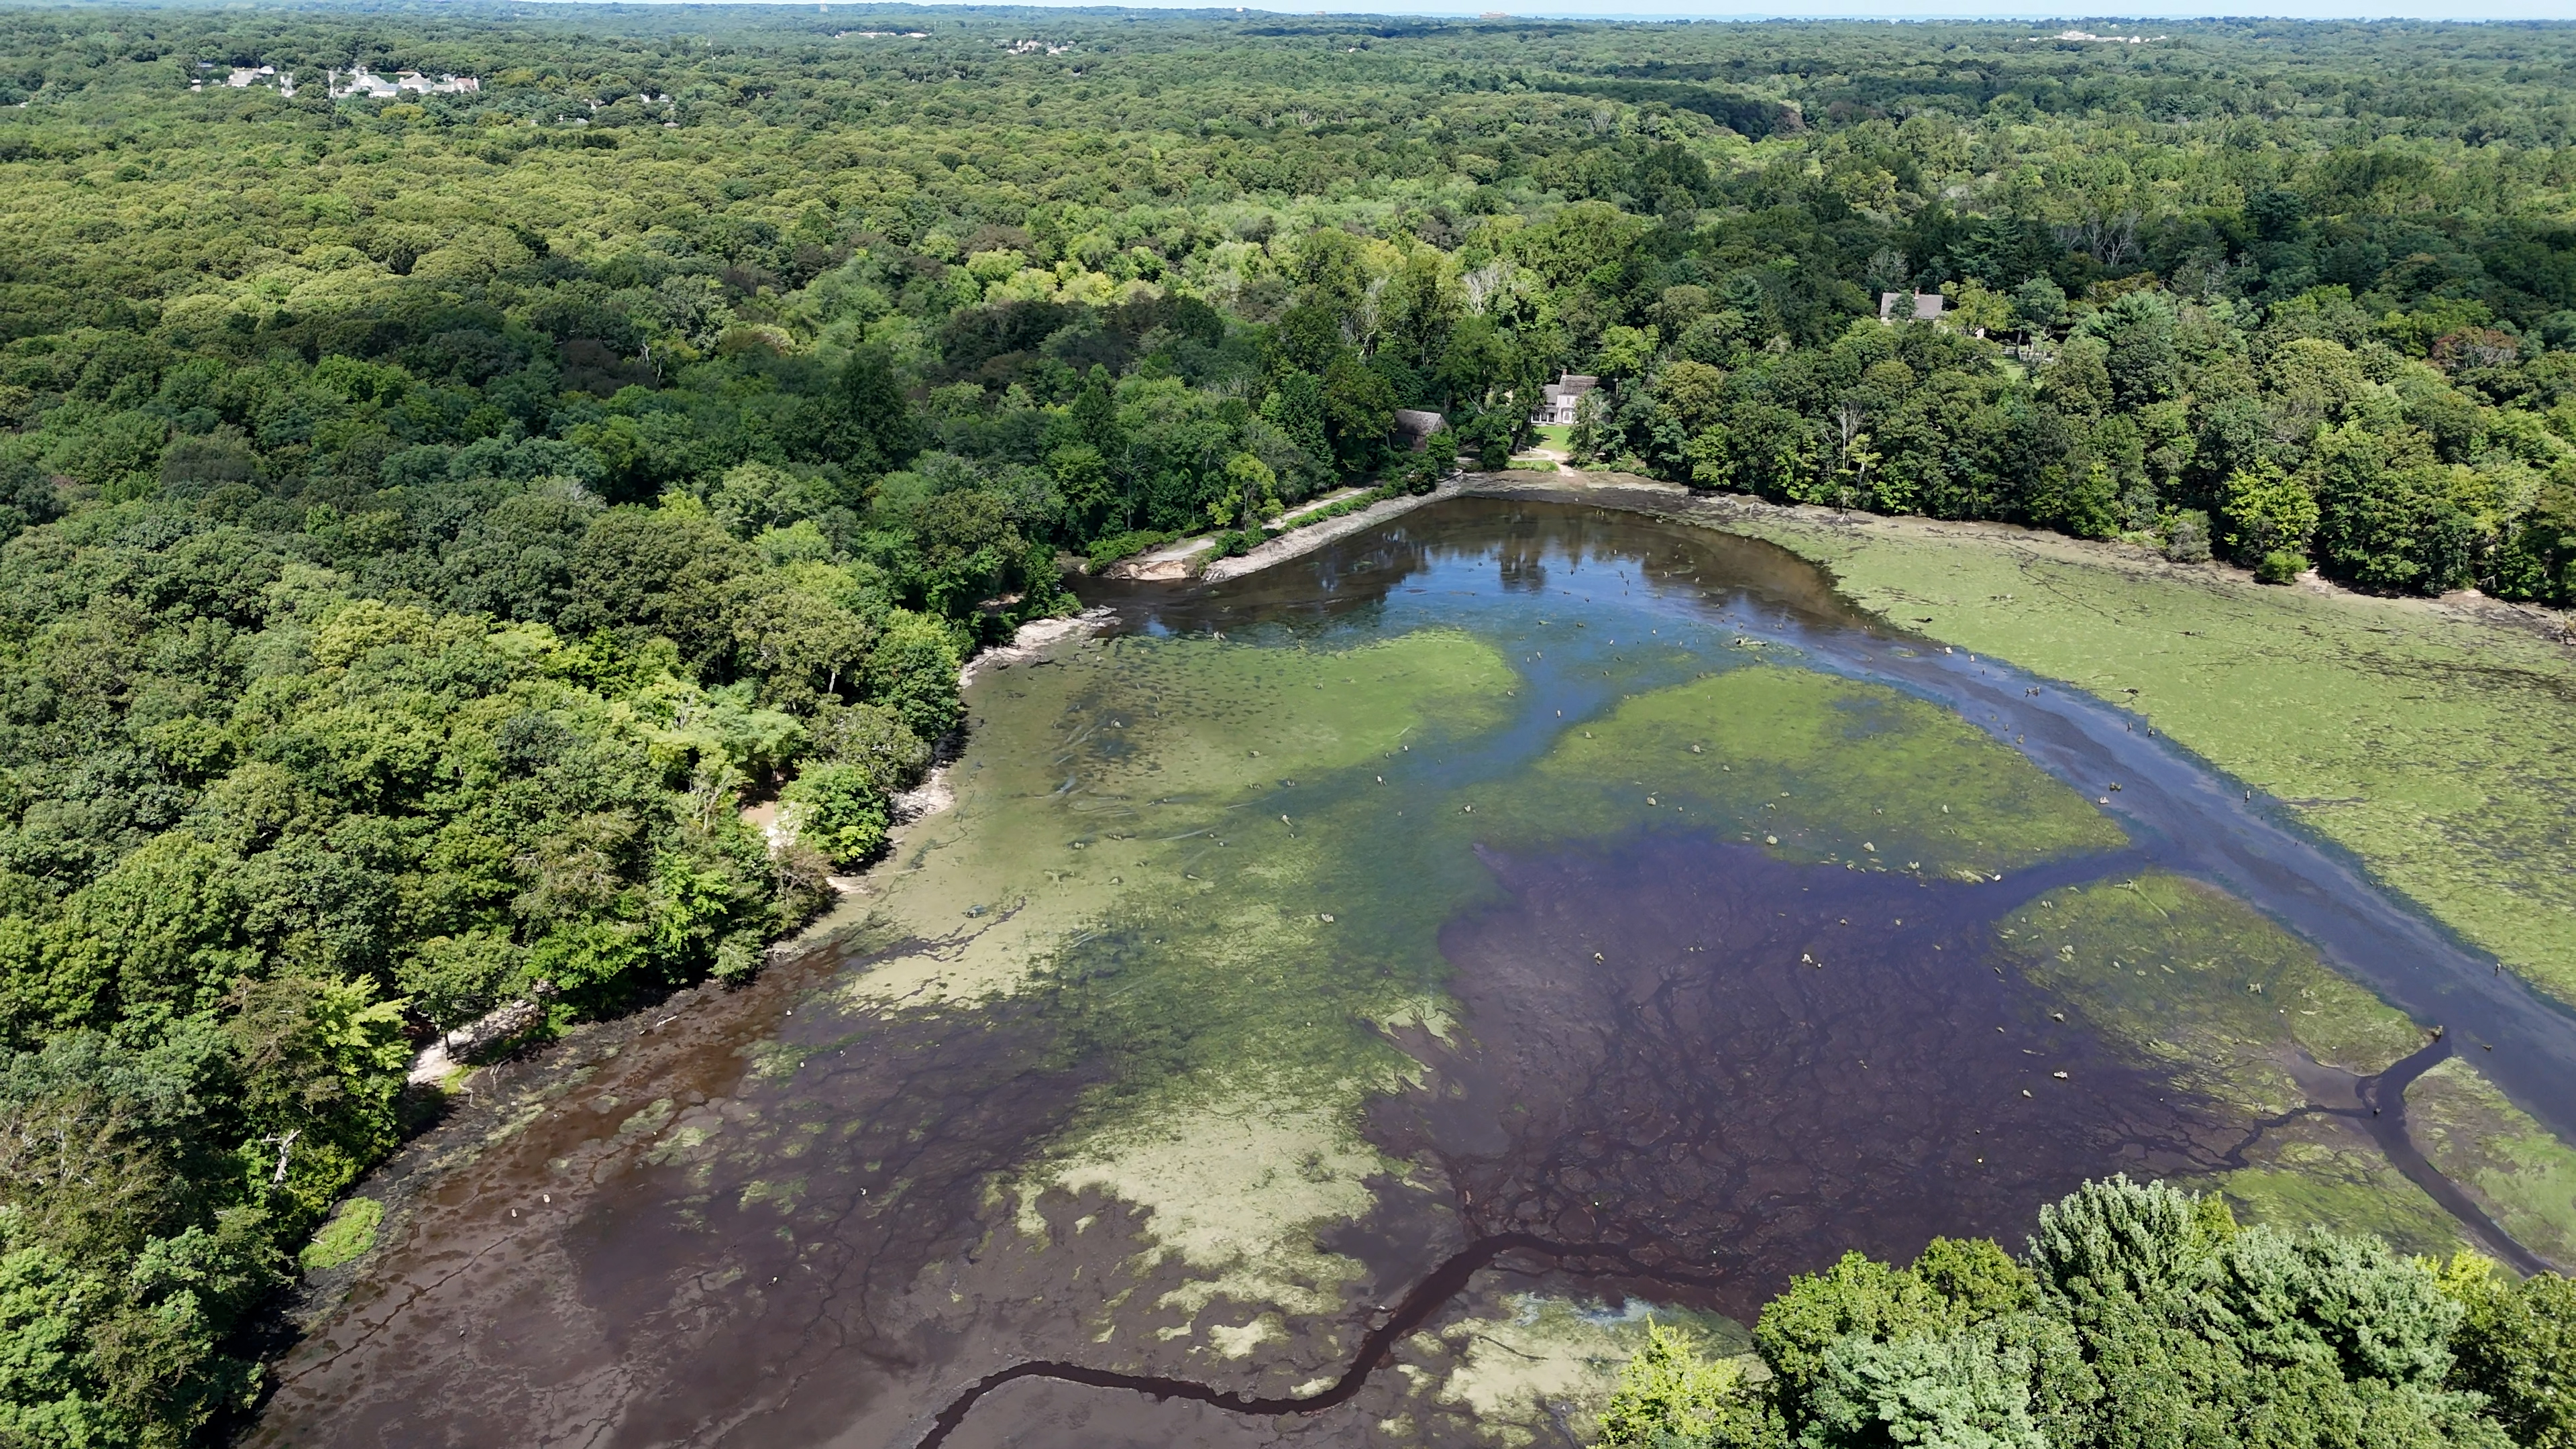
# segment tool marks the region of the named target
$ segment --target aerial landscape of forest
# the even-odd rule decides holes
[[[2042,1446],[2576,1446],[2576,565],[2576,24],[2173,20],[1676,23],[1002,7],[387,4],[11,6],[0,23],[0,1171],[0,1449],[451,1444]]]

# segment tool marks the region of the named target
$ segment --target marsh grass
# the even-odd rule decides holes
[[[2563,1267],[2576,1267],[2576,1153],[2515,1106],[2464,1057],[2441,1062],[2415,1081],[2407,1093],[2409,1127],[2416,1142],[2433,1164],[2472,1194],[2496,1221],[2526,1246]]]
[[[2405,1016],[2324,966],[2313,949],[2231,896],[2198,882],[2152,870],[2131,879],[2051,892],[2032,901],[1996,926],[1997,944],[2027,978],[2065,1000],[2096,1028],[2174,1073],[2178,1081],[2259,1115],[2284,1112],[2306,1100],[2288,1069],[2293,1053],[2364,1076],[2378,1072],[2424,1044],[2425,1034]]]
[[[2287,1114],[2307,1099],[2290,1070],[2295,1054],[2363,1076],[2381,1071],[2425,1043],[2424,1029],[2321,964],[2313,950],[2229,895],[2197,882],[2151,871],[2135,879],[2049,893],[1997,925],[1998,942],[2025,975],[2142,1058],[2163,1063],[2178,1082],[2259,1117]],[[2576,1262],[2576,1154],[2512,1104],[2463,1057],[2437,1063],[2407,1094],[2409,1134],[2427,1157],[2523,1244],[2560,1262]],[[2334,1119],[2308,1119],[2269,1127],[2252,1153],[2257,1165],[2221,1176],[2222,1187],[2256,1220],[2379,1232],[2412,1251],[2447,1251],[2462,1235],[2437,1204]]]
[[[2068,854],[2115,849],[2127,843],[2119,827],[2078,795],[1952,713],[1887,688],[1758,661],[1682,685],[1631,696],[1587,728],[1565,731],[1534,770],[1496,803],[1515,844],[1609,835],[1643,826],[1712,830],[1802,862],[1845,861],[1863,869],[1988,876]]]
[[[1293,883],[1310,869],[1299,825],[1255,804],[1285,792],[1298,812],[1313,795],[1281,781],[1316,782],[1404,746],[1483,731],[1499,720],[1513,673],[1494,648],[1458,630],[1426,630],[1340,648],[1262,647],[1201,639],[1124,639],[1061,650],[1053,662],[997,671],[979,680],[969,698],[978,730],[950,774],[956,805],[915,825],[873,883],[883,891],[879,930],[920,943],[847,983],[846,1003],[883,1009],[1014,994],[1046,964],[1110,963],[1120,951],[1169,945],[1175,929],[1197,938],[1225,916],[1238,936],[1250,926],[1237,911],[1207,899],[1214,877],[1258,867],[1279,882],[1269,901],[1293,898]]]
[[[2402,1252],[2436,1257],[2473,1245],[2455,1220],[2373,1149],[2332,1133],[2332,1129],[2293,1130],[2277,1143],[2267,1164],[2220,1175],[2214,1181],[2243,1222],[2288,1228],[2323,1227],[2342,1233],[2376,1233]]]
[[[354,1197],[345,1200],[298,1255],[299,1266],[309,1271],[330,1270],[352,1261],[372,1250],[383,1218],[383,1204],[374,1198]]]
[[[2576,792],[2576,654],[2532,631],[2448,605],[2259,586],[2231,572],[2172,566],[2048,536],[1992,530],[1937,531],[1886,521],[1855,526],[1769,513],[1728,523],[1828,565],[1855,602],[1930,636],[2079,686],[2137,711],[2200,756],[2287,803],[2316,832],[2354,852],[2379,879],[2562,1000],[2576,1001],[2576,818],[2565,804]]]

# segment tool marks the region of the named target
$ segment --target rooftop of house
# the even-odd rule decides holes
[[[1408,409],[1397,409],[1394,413],[1394,431],[1412,451],[1422,451],[1431,435],[1446,425],[1444,415],[1435,411]]]

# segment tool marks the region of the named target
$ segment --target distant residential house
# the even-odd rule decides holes
[[[1917,293],[1885,292],[1880,297],[1879,320],[1884,324],[1892,324],[1898,320],[1937,321],[1942,319],[1945,301],[1941,293]]]
[[[1577,407],[1583,397],[1598,386],[1600,380],[1594,376],[1561,373],[1559,382],[1544,386],[1541,404],[1530,414],[1533,426],[1570,425],[1576,421]]]
[[[361,67],[344,76],[336,70],[328,73],[328,92],[335,98],[353,96],[381,99],[390,99],[400,95],[400,88],[393,79],[376,75]]]
[[[1435,411],[1399,409],[1394,412],[1394,432],[1396,440],[1409,451],[1424,451],[1431,435],[1447,425],[1444,415]]]
[[[329,94],[336,98],[354,96],[376,99],[395,99],[407,92],[418,94],[467,94],[480,92],[479,77],[444,75],[433,78],[415,71],[403,71],[389,78],[372,72],[360,65],[344,75],[336,71],[327,72]]]
[[[220,85],[238,89],[275,83],[281,95],[291,98],[297,92],[292,72],[281,74],[275,67],[266,65],[254,67],[237,66],[226,68],[200,61],[198,68],[202,71],[226,70]],[[207,77],[201,76],[191,82],[191,91],[202,91],[208,82]]]

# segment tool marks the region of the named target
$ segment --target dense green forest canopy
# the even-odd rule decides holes
[[[2140,44],[2058,39],[2031,25],[1611,25],[849,7],[18,9],[0,27],[0,933],[0,1443],[180,1443],[252,1401],[259,1378],[242,1336],[331,1202],[401,1137],[410,1052],[436,1033],[521,999],[558,1024],[712,973],[736,978],[884,839],[891,803],[956,725],[959,658],[1064,601],[1060,563],[1191,531],[1242,531],[1345,480],[1436,477],[1453,448],[1493,465],[1526,440],[1536,390],[1566,369],[1603,378],[1567,440],[1583,459],[1775,499],[2029,523],[2400,592],[2478,587],[2563,606],[2576,576],[2576,27],[2171,23]],[[1881,293],[1942,292],[1943,320],[1881,325]],[[1426,453],[1399,451],[1389,425],[1408,406],[1448,418]],[[742,810],[775,790],[790,828],[771,839]]]
[[[1605,1449],[1842,1449],[1898,1445],[2081,1449],[2118,1445],[2233,1445],[2262,1449],[2325,1445],[2564,1445],[2576,1427],[2575,1285],[2555,1274],[2514,1283],[2485,1259],[2464,1251],[2445,1262],[2400,1259],[2374,1237],[2239,1227],[2222,1199],[2114,1177],[2047,1206],[2020,1256],[1990,1241],[1934,1239],[1912,1265],[1900,1268],[1851,1253],[1823,1272],[1801,1276],[1762,1310],[1752,1337],[1761,1375],[1704,1356],[1685,1334],[1659,1329],[1628,1369],[1602,1420]]]

